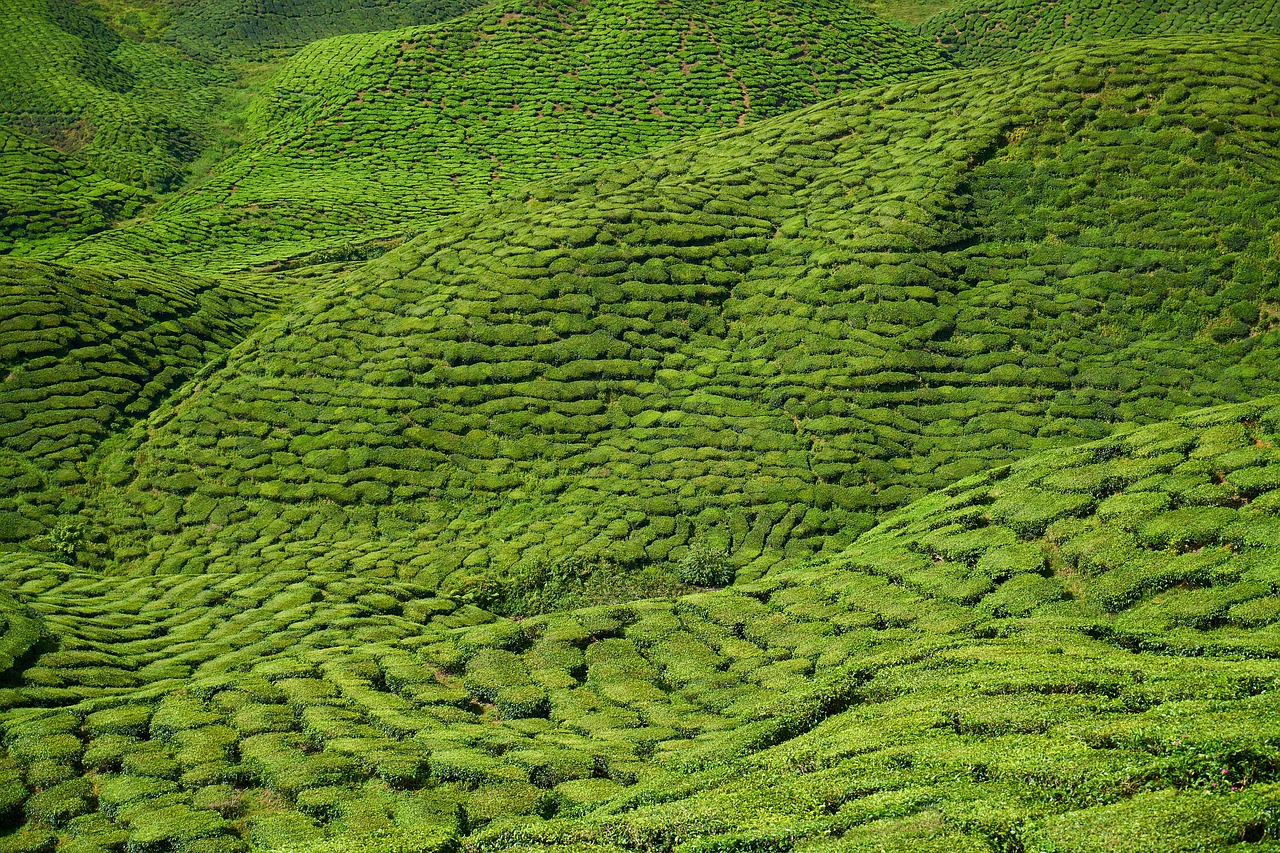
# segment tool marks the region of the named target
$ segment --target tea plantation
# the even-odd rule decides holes
[[[1280,6],[1272,0],[1175,0],[1159,3],[1133,2],[1122,0],[962,0],[921,23],[921,32],[937,41],[957,64],[996,64],[1009,61],[1012,57],[1066,45],[1154,35],[1244,33],[1280,35]]]
[[[834,2],[819,11],[800,1],[771,4],[697,2],[671,6],[636,0],[576,4],[507,0],[434,27],[329,38],[307,46],[276,72],[253,108],[250,137],[211,181],[171,201],[138,226],[107,234],[69,256],[75,259],[175,256],[184,264],[230,270],[313,252],[328,246],[435,224],[439,217],[475,206],[527,182],[595,162],[621,160],[704,130],[734,127],[824,100],[849,89],[946,67],[937,49],[907,30],[872,17],[854,2]]]
[[[144,189],[168,189],[181,185],[187,165],[211,142],[208,115],[217,107],[216,74],[172,50],[155,43],[124,38],[79,4],[68,0],[5,0],[0,5],[0,24],[5,34],[5,49],[0,56],[0,123],[75,159],[106,178]],[[0,177],[9,183],[10,144],[0,151]]]
[[[18,260],[0,261],[0,370],[7,374],[0,388],[0,542],[23,541],[34,535],[48,536],[59,527],[84,531],[74,515],[84,502],[65,493],[67,487],[83,482],[82,466],[110,433],[144,416],[175,389],[228,351],[280,300],[275,292],[259,293],[243,284],[187,277],[174,282],[146,269],[97,270]]]
[[[17,554],[6,559],[0,602],[6,619],[4,804],[21,828],[7,849],[378,850],[468,850],[814,850],[951,849],[1113,850],[1120,839],[1135,850],[1272,849],[1280,798],[1276,695],[1280,525],[1280,396],[1248,404],[1209,410],[975,475],[894,514],[839,554],[780,567],[732,588],[506,620],[415,584],[326,571],[213,572],[125,581]]]
[[[578,555],[590,566],[631,568],[676,559],[699,537],[715,542],[749,578],[781,561],[843,547],[886,509],[1034,450],[1105,436],[1122,423],[1153,422],[1190,407],[1280,391],[1277,354],[1276,147],[1280,44],[1225,38],[1061,52],[1011,68],[938,77],[859,94],[712,139],[526,190],[524,197],[452,220],[261,327],[224,367],[169,401],[100,463],[103,491],[86,560],[136,572],[236,571],[263,560],[293,568],[359,571],[458,589]]]
[[[0,772],[0,853],[1160,853],[1280,851],[1280,9],[1272,0],[820,0],[0,0]]]
[[[312,41],[341,34],[383,31],[444,21],[482,4],[476,0],[198,0],[174,5],[167,13],[161,38],[175,43],[191,54],[216,62],[225,60],[228,56],[252,60],[260,58],[264,52],[301,47]]]

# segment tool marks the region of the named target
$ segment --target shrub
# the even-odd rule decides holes
[[[85,537],[86,528],[83,519],[65,517],[58,520],[49,533],[50,546],[55,557],[67,563],[75,563],[77,551],[81,548]]]
[[[732,583],[734,576],[734,569],[730,562],[727,550],[700,538],[693,542],[685,555],[676,566],[676,573],[681,582],[697,587],[721,587]]]

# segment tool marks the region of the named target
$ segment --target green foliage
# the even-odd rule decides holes
[[[730,584],[733,579],[733,569],[726,551],[703,539],[696,539],[677,565],[676,574],[681,581],[691,586],[704,587],[718,587]]]
[[[76,206],[88,216],[75,224],[99,229],[112,220],[130,214],[148,195],[128,188],[167,190],[182,185],[191,162],[213,141],[214,129],[209,119],[219,106],[221,75],[156,42],[124,38],[82,4],[57,0],[33,0],[22,3],[9,2],[0,8],[8,49],[0,63],[0,118],[7,127],[0,155],[0,197],[7,201],[27,179],[7,163],[15,158],[30,157],[47,164],[63,163],[71,176],[93,192]],[[26,227],[26,237],[52,236],[47,219],[42,228]],[[57,191],[70,199],[76,187],[64,186]],[[4,213],[20,215],[31,208],[23,205]]]
[[[319,262],[398,234],[432,227],[441,218],[505,196],[530,180],[558,176],[587,163],[616,163],[699,133],[732,128],[817,103],[850,90],[947,67],[937,48],[919,35],[874,17],[859,4],[843,0],[821,10],[790,0],[779,6],[696,1],[677,8],[634,0],[582,5],[505,0],[450,18],[474,3],[439,0],[339,3],[332,0],[274,0],[274,14],[263,16],[243,0],[202,0],[179,6],[171,32],[180,44],[207,45],[217,55],[321,36],[281,64],[246,112],[245,138],[208,181],[160,205],[144,220],[85,243],[71,255],[80,262],[166,256],[192,268],[244,269],[248,264]],[[691,287],[705,281],[704,271],[691,264],[678,268]],[[566,238],[583,240],[580,222],[565,227]],[[664,243],[661,227],[653,232],[653,243]],[[394,29],[437,19],[441,24]]]
[[[217,61],[225,55],[256,57],[266,50],[301,46],[312,41],[344,33],[360,33],[388,30],[445,20],[458,15],[477,5],[475,0],[360,0],[356,2],[337,2],[333,0],[276,0],[266,12],[246,0],[198,0],[178,5],[162,33],[163,39],[174,41],[187,52]]]
[[[223,364],[103,455],[104,486],[89,503],[95,536],[84,559],[114,561],[138,573],[240,571],[269,555],[274,565],[409,578],[509,616],[677,591],[674,571],[700,531],[717,531],[729,555],[723,577],[752,580],[782,561],[838,552],[884,513],[974,473],[1206,405],[1280,391],[1272,366],[1279,334],[1258,317],[1248,336],[1222,344],[1204,331],[1246,302],[1271,304],[1280,262],[1266,246],[1276,197],[1276,63],[1262,36],[1156,40],[1067,49],[1016,66],[922,77],[733,130],[706,144],[688,144],[533,186],[432,227],[265,324]],[[1010,543],[1094,513],[1116,490],[1168,472],[1158,454],[1116,466],[1102,458],[994,501],[989,512]],[[969,518],[921,548],[941,561],[902,570],[901,579],[927,595],[948,588],[957,604],[975,603],[1005,577],[1044,569],[1031,551],[973,573],[996,532]],[[1168,488],[1168,510],[1232,504],[1237,487],[1193,476],[1187,489]],[[1111,506],[1136,531],[1153,521],[1148,508]],[[1239,473],[1245,494],[1269,493],[1270,474]],[[1196,94],[1170,104],[1164,94],[1176,83]],[[1203,73],[1205,62],[1231,66],[1231,77]],[[1226,104],[1236,119],[1230,131],[1217,117]]]
[[[1144,7],[962,3],[914,36],[851,6],[504,2],[453,18],[467,3],[195,0],[0,3],[13,48],[0,65],[0,250],[58,259],[4,261],[0,345],[0,850],[165,853],[442,853],[503,851],[1198,850],[1274,845],[1279,808],[1280,400],[1276,374],[1280,262],[1276,243],[1280,68],[1269,5],[1174,4],[1156,23]],[[250,101],[242,145],[206,182],[142,210],[235,135],[218,103],[232,67]],[[968,64],[1017,53],[1019,64],[941,73],[943,47]],[[1028,55],[1050,46],[1153,31],[1183,34]],[[882,2],[875,9],[918,18],[934,2]]]
[[[739,849],[744,845],[882,844],[943,837],[948,848],[980,850],[993,839],[1034,849],[1113,849],[1119,836],[1186,849],[1259,837],[1272,820],[1280,731],[1275,724],[1277,580],[1269,550],[1280,530],[1275,511],[1238,491],[1210,509],[1216,544],[1186,549],[1145,528],[1201,489],[1280,461],[1270,441],[1280,402],[1273,397],[1130,430],[1102,441],[1034,456],[936,492],[894,514],[836,554],[790,562],[726,588],[507,620],[392,578],[297,570],[111,578],[15,556],[4,557],[4,587],[29,602],[59,639],[22,668],[4,723],[0,788],[31,823],[20,843],[240,851],[245,845],[304,853],[357,849],[446,850],[462,838],[480,850],[516,845],[568,850],[629,837],[638,848]],[[1036,508],[1055,494],[1070,513],[1011,512],[1021,494]],[[115,669],[138,674],[128,687],[98,688]],[[53,694],[68,710],[40,708]]]
[[[76,552],[83,542],[85,534],[85,525],[81,520],[64,518],[58,521],[49,532],[49,539],[53,555],[63,561],[74,564],[76,557]]]
[[[45,549],[64,562],[93,561],[95,530],[65,491],[84,481],[83,466],[100,442],[148,412],[183,382],[240,340],[261,317],[279,302],[279,295],[260,294],[245,284],[189,278],[177,282],[160,270],[97,270],[17,260],[0,260],[0,368],[6,380],[0,388],[0,514],[16,519],[9,530],[0,529],[0,540],[29,543],[47,530]]]
[[[1181,34],[1203,34],[1232,32],[1280,35],[1280,13],[1266,0],[1177,0],[1156,5],[1108,0],[1074,0],[1051,2],[1042,0],[960,0],[920,24],[920,32],[938,39],[951,58],[963,65],[1003,63],[1026,54],[1077,43],[1088,43],[1109,39]],[[1179,100],[1187,98],[1187,89],[1170,90],[1170,97]]]
[[[80,778],[62,783],[31,796],[25,803],[25,812],[29,820],[55,827],[63,826],[71,819],[94,810],[92,784],[88,779]]]

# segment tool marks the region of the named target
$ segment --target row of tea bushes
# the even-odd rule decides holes
[[[261,57],[283,49],[298,48],[316,40],[342,34],[382,31],[429,24],[455,17],[478,5],[475,0],[308,0],[197,0],[179,5],[158,35],[162,40],[176,43],[184,52],[216,64],[224,63],[230,58]]]
[[[112,222],[135,215],[151,197],[145,192],[102,177],[87,166],[22,134],[0,126],[0,252],[7,252],[19,245],[64,243],[108,227]]]
[[[321,573],[206,574],[125,580],[11,555],[3,565],[3,592],[40,619],[48,639],[5,689],[0,790],[17,831],[2,842],[12,852],[64,845],[190,850],[438,849],[464,836],[472,849],[857,850],[919,836],[974,851],[1000,844],[1055,851],[1112,849],[1121,834],[1136,851],[1213,849],[1235,842],[1275,839],[1278,664],[1273,551],[1279,531],[1280,397],[1208,411],[1029,460],[956,484],[895,514],[836,556],[791,563],[734,587],[509,620],[434,595],[426,585]],[[1169,538],[1190,507],[1231,512],[1192,537]],[[1105,565],[1108,546],[1125,564]]]
[[[1236,33],[1280,35],[1280,10],[1272,0],[1177,0],[1156,5],[1109,0],[962,0],[922,23],[919,28],[924,35],[935,39],[959,65],[995,64],[1013,61],[1027,54],[1069,45],[1148,36]]]
[[[81,4],[48,0],[12,0],[0,5],[0,25],[6,34],[6,49],[0,59],[0,122],[61,152],[68,152],[104,178],[142,189],[175,189],[185,181],[189,166],[211,141],[211,116],[217,112],[221,86],[227,81],[172,49],[156,43],[124,38]],[[11,152],[0,153],[0,161],[12,159]],[[0,165],[0,175],[14,171]]]
[[[0,429],[0,543],[31,543],[32,537],[46,537],[60,523],[62,540],[42,545],[74,558],[84,526],[74,518],[84,499],[69,495],[64,489],[83,482],[85,463],[109,435],[144,416],[178,387],[241,340],[267,312],[279,305],[282,294],[273,288],[264,294],[245,284],[174,274],[146,268],[100,270],[13,259],[0,262]]]

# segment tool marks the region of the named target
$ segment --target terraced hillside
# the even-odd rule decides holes
[[[1150,853],[1280,851],[1280,35],[1276,3],[920,0],[760,4],[744,0],[0,0],[0,577],[0,853]]]
[[[0,5],[0,25],[5,31],[5,49],[0,59],[0,123],[65,154],[71,154],[101,176],[142,189],[171,189],[183,184],[189,164],[212,142],[209,118],[218,103],[217,73],[155,43],[125,38],[79,4],[68,0],[5,0]],[[8,144],[0,164],[9,159]]]
[[[168,12],[169,19],[163,27],[162,38],[176,43],[189,53],[219,62],[230,56],[256,59],[273,50],[301,47],[312,41],[341,34],[383,31],[438,22],[457,16],[482,3],[477,0],[299,0],[198,0],[179,4]]]
[[[34,246],[57,245],[63,249],[71,241],[107,227],[116,220],[130,217],[153,198],[150,193],[103,177],[85,164],[23,134],[0,127],[0,253],[8,253],[16,247],[29,250]]]
[[[7,662],[0,797],[21,830],[6,841],[9,850],[85,849],[266,850],[452,850],[553,850],[962,850],[1153,851],[1273,849],[1277,830],[1277,549],[1280,541],[1280,396],[1125,432],[1122,436],[1034,457],[966,480],[896,513],[837,555],[781,567],[733,588],[509,621],[437,596],[424,586],[308,570],[116,580],[26,557],[8,556],[0,580]]]
[[[1001,64],[1019,56],[1073,44],[1094,43],[1110,39],[1174,35],[1241,33],[1280,35],[1280,5],[1273,0],[1177,0],[1155,3],[1130,0],[962,0],[921,23],[921,32],[936,41],[960,65]]]
[[[854,2],[761,4],[695,2],[667,5],[641,0],[596,0],[583,4],[507,0],[433,27],[336,37],[309,44],[279,71],[255,108],[255,135],[206,183],[164,205],[143,223],[96,239],[68,257],[81,262],[102,258],[175,256],[184,263],[228,269],[295,256],[421,226],[511,192],[525,182],[597,162],[616,162],[702,131],[733,127],[812,104],[854,88],[946,67],[937,50],[912,32],[873,17]]]
[[[1276,391],[1277,201],[1276,105],[1280,44],[1253,39],[1155,41],[1053,54],[1015,67],[942,76],[871,91],[623,165],[529,188],[526,198],[455,219],[264,327],[199,387],[172,400],[100,466],[106,500],[92,522],[107,546],[96,554],[131,572],[243,571],[260,564],[400,576],[489,596],[483,577],[518,578],[573,557],[594,568],[640,567],[680,558],[698,537],[727,550],[744,579],[780,561],[843,547],[880,513],[963,477],[1042,449],[1108,435],[1120,422],[1150,422],[1199,405]]]
[[[84,527],[74,517],[85,501],[66,492],[83,481],[84,467],[98,446],[112,434],[144,416],[178,387],[238,343],[281,299],[274,286],[266,295],[242,284],[185,276],[174,279],[150,269],[118,268],[99,270],[9,259],[0,264],[0,439],[0,543],[30,542],[33,537],[71,558]],[[47,539],[56,529],[63,538],[60,543]]]
[[[0,252],[19,251],[57,258],[69,241],[133,218],[143,205],[202,174],[237,145],[244,104],[265,72],[309,40],[337,33],[358,32],[439,21],[475,5],[447,0],[384,0],[363,5],[312,0],[277,0],[267,4],[213,0],[180,4],[167,0],[110,0],[89,4],[73,0],[5,0],[0,7],[6,49],[0,59]],[[96,259],[108,263],[123,259],[113,256]]]

